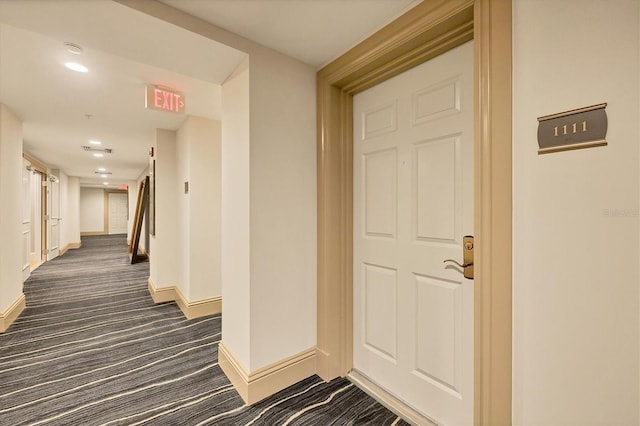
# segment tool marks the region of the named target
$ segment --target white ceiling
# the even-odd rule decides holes
[[[423,0],[158,0],[220,27],[319,68],[337,57],[385,25]]]
[[[102,185],[103,180],[94,173],[98,167],[106,167],[112,174],[109,178],[110,187],[137,178],[148,164],[148,153],[156,128],[177,129],[186,116],[144,109],[144,89],[146,84],[168,86],[184,93],[187,100],[186,114],[220,119],[220,85],[244,57],[243,53],[109,0],[0,0],[0,101],[10,107],[23,121],[25,151],[71,176],[79,176],[83,186]],[[317,67],[328,62],[419,2],[419,0],[163,0],[167,4]],[[80,148],[95,138],[114,151],[97,160]],[[71,60],[83,63],[91,70],[84,75],[64,69],[63,63]],[[84,47],[80,56],[69,53],[63,45],[68,41]]]

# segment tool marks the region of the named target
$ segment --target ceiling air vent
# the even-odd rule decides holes
[[[108,148],[98,148],[87,146],[82,146],[83,151],[98,152],[108,153],[108,154],[112,153],[112,149]]]

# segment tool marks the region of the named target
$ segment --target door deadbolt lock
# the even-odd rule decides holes
[[[474,236],[463,236],[463,263],[461,264],[455,260],[449,259],[444,260],[444,263],[451,262],[463,269],[463,273],[465,278],[470,279],[474,279],[474,242],[473,244]]]

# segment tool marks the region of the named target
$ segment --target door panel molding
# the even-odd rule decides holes
[[[511,179],[511,0],[436,0],[423,2],[320,70],[317,76],[318,145],[318,292],[317,367],[319,375],[325,380],[347,375],[352,367],[353,355],[353,125],[352,96],[474,38],[475,125],[474,134],[475,191],[474,225],[476,234],[476,269],[474,313],[475,353],[474,388],[474,423],[481,425],[511,424]]]

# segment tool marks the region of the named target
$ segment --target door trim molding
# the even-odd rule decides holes
[[[47,168],[46,164],[41,161],[37,158],[30,154],[24,151],[22,155],[25,160],[26,160],[30,162],[32,167],[36,170],[42,174],[47,174]]]
[[[475,84],[474,145],[474,222],[476,241],[476,266],[474,316],[474,423],[480,425],[511,424],[511,264],[511,203],[511,140],[511,56],[511,0],[434,0],[423,2],[318,71],[317,84],[318,141],[317,145],[318,207],[317,373],[325,380],[348,375],[353,363],[353,226],[353,137],[352,96],[474,38],[474,80]]]

